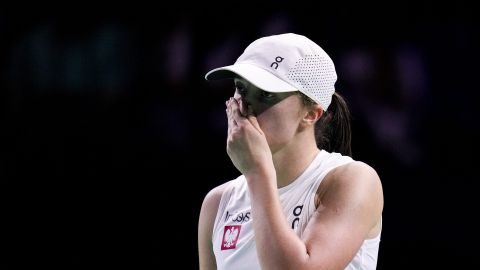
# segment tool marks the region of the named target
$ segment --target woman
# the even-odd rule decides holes
[[[332,60],[319,46],[305,36],[289,33],[260,38],[250,44],[233,65],[215,69],[206,74],[206,80],[233,78],[235,85],[235,94],[225,103],[228,122],[227,152],[235,167],[242,173],[239,177],[212,189],[205,197],[200,214],[198,228],[199,260],[200,269],[375,269],[376,265],[382,226],[383,192],[379,176],[368,164],[351,159],[349,113],[345,102],[333,87],[337,77]]]

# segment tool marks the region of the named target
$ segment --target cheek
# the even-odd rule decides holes
[[[271,148],[275,148],[273,147],[287,142],[291,140],[294,136],[298,126],[298,119],[293,117],[293,114],[290,114],[284,111],[278,112],[267,110],[262,114],[256,117],[260,126],[264,133]]]

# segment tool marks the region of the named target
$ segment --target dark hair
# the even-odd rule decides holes
[[[337,152],[345,155],[352,156],[351,143],[351,116],[346,102],[342,96],[336,92],[332,97],[332,101],[327,111],[324,112],[321,118],[317,121],[315,129],[315,134],[317,145],[320,149],[323,149],[329,152]],[[304,105],[314,104],[315,102],[306,96],[302,94],[304,97]]]

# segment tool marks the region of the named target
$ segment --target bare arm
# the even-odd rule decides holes
[[[205,197],[201,208],[198,226],[198,238],[199,270],[212,270],[217,269],[216,265],[216,261],[214,256],[212,244],[212,238],[213,228],[217,212],[221,197],[225,188],[226,183],[211,190]]]
[[[252,207],[253,224],[258,257],[262,269],[271,269],[275,270],[290,269],[306,270],[311,269],[344,269],[352,259],[362,243],[377,224],[383,208],[383,196],[380,179],[374,170],[363,162],[354,162],[334,169],[325,177],[319,197],[320,202],[316,212],[307,225],[303,239],[299,238],[290,227],[283,213],[278,195],[276,175],[271,153],[265,136],[254,116],[243,117],[240,113],[238,101],[230,99],[227,103],[227,113],[229,124],[227,143],[227,152],[235,166],[243,173],[247,180]]]
[[[269,147],[264,134],[254,116],[243,117],[239,111],[239,102],[231,99],[227,104],[227,113],[229,124],[227,143],[227,152],[236,168],[240,170],[246,178],[250,194],[257,252],[260,264],[264,270],[269,269],[279,270],[284,269],[344,269],[353,258],[362,243],[377,224],[383,208],[383,194],[379,177],[371,167],[361,162],[354,162],[334,169],[324,179],[319,194],[319,206],[306,228],[303,239],[300,239],[290,227],[283,213],[278,195],[276,173]]]
[[[256,177],[262,178],[269,175],[254,175],[249,182],[252,201],[252,209],[258,254],[263,269],[344,269],[353,258],[362,243],[380,218],[383,207],[383,195],[380,180],[374,169],[359,161],[340,167],[330,172],[324,180],[326,185],[320,195],[320,204],[306,228],[303,239],[298,238],[288,225],[281,209],[277,193],[271,189],[265,193],[265,179],[256,179]]]

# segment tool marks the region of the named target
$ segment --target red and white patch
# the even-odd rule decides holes
[[[236,248],[237,240],[238,240],[241,228],[241,225],[234,225],[230,226],[226,226],[224,227],[224,231],[222,243],[221,250],[235,249]]]

